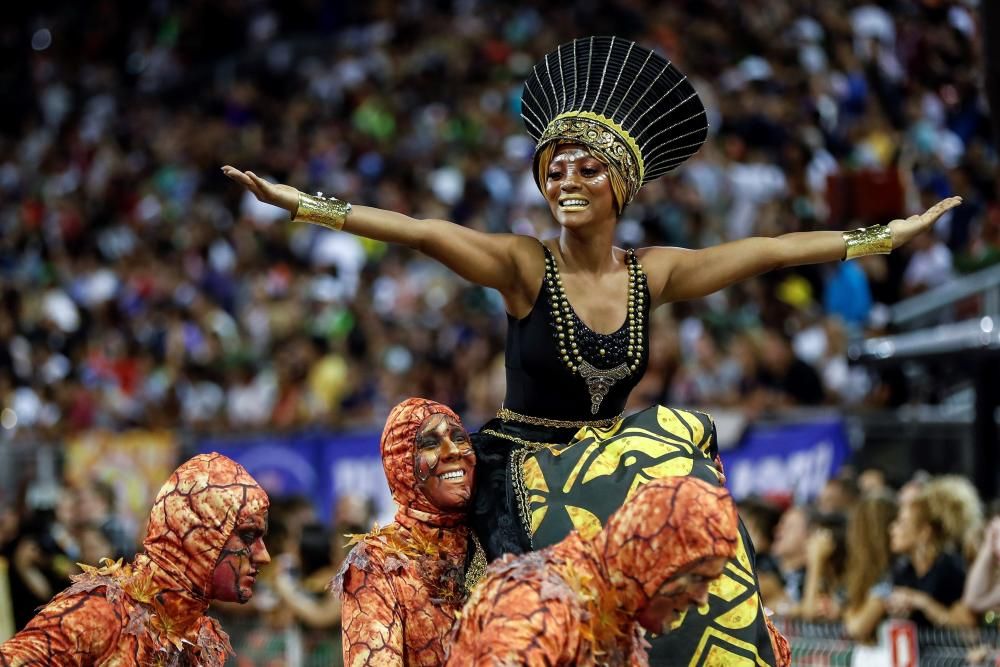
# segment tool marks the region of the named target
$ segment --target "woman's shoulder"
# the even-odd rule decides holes
[[[964,558],[958,553],[952,550],[944,550],[938,557],[932,567],[939,575],[943,576],[960,577],[964,579],[966,572],[966,566]]]
[[[646,276],[651,293],[658,294],[666,283],[669,277],[673,262],[678,253],[688,252],[686,249],[668,246],[646,246],[635,249],[635,256],[639,261]]]

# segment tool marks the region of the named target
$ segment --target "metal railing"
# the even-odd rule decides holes
[[[848,638],[840,623],[813,623],[775,617],[775,624],[788,640],[791,648],[793,666],[821,665],[826,666],[870,667],[918,664],[922,667],[994,667],[1000,664],[1000,630],[995,628],[959,630],[955,629],[919,628],[906,621],[893,620],[885,622],[877,633],[878,641],[872,644],[861,644]]]
[[[972,297],[981,296],[979,310],[982,315],[1000,315],[1000,265],[996,265],[966,276],[955,279],[935,289],[899,302],[890,308],[891,320],[896,327],[904,329],[912,329],[941,322],[941,311],[946,311],[945,318],[951,318],[951,311],[957,304]]]
[[[852,361],[883,362],[904,359],[912,359],[970,352],[987,352],[994,353],[1000,351],[1000,315],[985,315],[960,322],[941,324],[924,329],[887,336],[871,338],[851,344],[847,354]]]
[[[847,637],[840,623],[814,623],[776,617],[772,621],[790,642],[793,667],[813,666],[834,667],[872,667],[917,664],[923,667],[995,667],[1000,664],[1000,630],[995,628],[960,630],[930,628],[920,629],[908,621],[889,620],[877,632],[878,642],[863,645]],[[339,638],[340,628],[329,630],[307,630],[293,624],[283,624],[277,628],[270,620],[261,617],[222,618],[223,627],[230,635],[237,656],[226,664],[236,667],[279,665],[287,667],[321,667],[343,665]]]

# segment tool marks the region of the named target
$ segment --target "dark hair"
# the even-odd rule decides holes
[[[331,531],[325,525],[318,523],[311,523],[303,526],[299,544],[301,571],[301,576],[305,578],[323,568],[331,565],[330,553],[331,549]]]
[[[845,574],[848,554],[846,546],[847,518],[843,513],[821,513],[812,511],[809,518],[810,530],[820,528],[830,530],[834,541],[835,547],[828,561],[829,569],[828,576],[831,575],[839,580]]]
[[[95,493],[102,498],[107,505],[110,512],[114,512],[116,508],[116,495],[114,487],[109,482],[102,480],[93,480],[92,485]]]
[[[769,541],[773,540],[776,527],[780,520],[782,512],[776,505],[756,496],[752,496],[738,502],[738,510],[744,521],[756,524]]]

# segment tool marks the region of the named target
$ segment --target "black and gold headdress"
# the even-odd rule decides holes
[[[583,144],[621,173],[625,183],[625,205],[634,197],[641,185],[674,169],[696,152],[706,139],[708,124],[704,106],[688,79],[663,57],[630,41],[611,37],[589,37],[564,44],[548,54],[535,66],[524,87],[521,114],[529,134],[536,141],[535,174],[539,178],[538,160],[542,149],[553,141]]]

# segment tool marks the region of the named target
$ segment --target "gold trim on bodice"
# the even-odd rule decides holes
[[[479,432],[487,435],[507,440],[521,446],[512,451],[510,457],[510,476],[514,492],[517,499],[518,512],[529,541],[532,542],[529,500],[529,495],[523,479],[522,469],[527,455],[548,447],[556,446],[556,443],[545,443],[532,441],[491,429],[483,429]]]
[[[474,544],[474,552],[473,557],[465,573],[464,584],[465,590],[470,594],[473,588],[481,581],[485,574],[488,563],[483,549],[475,533],[470,532],[470,536]]]
[[[591,427],[603,429],[609,428],[619,421],[623,416],[624,412],[610,418],[598,420],[564,420],[526,415],[514,411],[502,406],[496,413],[496,417],[506,422],[518,422],[531,425],[552,428],[574,428]]]
[[[560,357],[567,369],[585,381],[591,401],[591,414],[598,414],[601,404],[616,382],[627,378],[638,371],[643,354],[646,299],[646,277],[633,249],[628,249],[625,256],[628,279],[626,326],[627,337],[618,352],[624,361],[610,368],[599,368],[590,360],[584,358],[584,344],[580,338],[581,334],[611,341],[616,334],[601,335],[589,329],[575,312],[566,295],[555,257],[546,248],[543,284],[548,293],[553,330],[552,335]],[[615,352],[614,346],[608,351],[602,343],[597,354],[610,360]],[[586,331],[579,331],[578,326]]]

